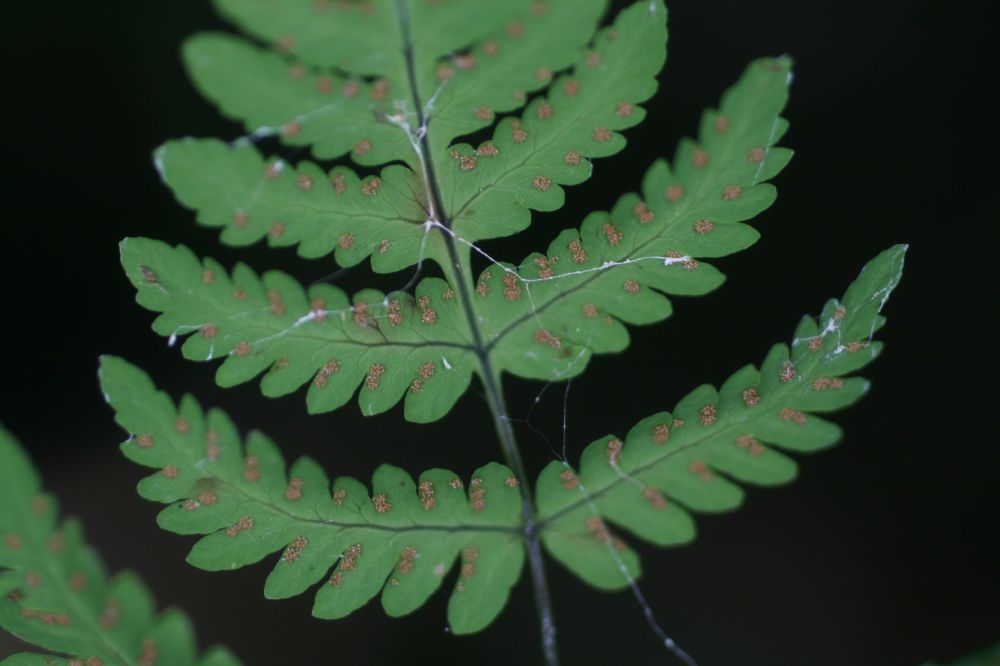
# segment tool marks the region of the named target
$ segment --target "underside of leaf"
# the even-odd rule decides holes
[[[147,666],[154,663],[181,666],[239,666],[239,661],[223,648],[212,648],[199,658],[190,621],[182,612],[172,609],[155,615],[155,604],[149,591],[135,573],[123,572],[108,580],[98,555],[84,542],[81,524],[70,518],[60,523],[55,499],[42,491],[38,477],[21,447],[7,431],[0,427],[0,628],[53,654],[16,654],[0,662],[4,666],[39,666],[57,664],[65,666]]]
[[[657,546],[686,544],[696,536],[691,512],[712,513],[736,509],[744,498],[739,483],[768,486],[790,482],[796,474],[796,463],[783,452],[810,453],[833,445],[842,433],[836,425],[815,415],[847,407],[868,392],[868,380],[849,376],[877,358],[882,346],[873,336],[886,321],[879,313],[902,276],[905,246],[895,246],[871,261],[841,299],[828,301],[818,320],[807,316],[800,322],[790,345],[774,345],[759,368],[747,366],[733,374],[718,390],[706,384],[689,393],[672,411],[655,414],[635,425],[624,439],[609,436],[593,442],[583,451],[578,472],[563,462],[551,462],[539,476],[536,493],[543,544],[553,556],[585,580],[600,588],[615,589],[628,585],[624,570],[634,577],[639,574],[639,557],[609,528],[612,523]]]
[[[187,558],[194,565],[207,570],[232,570],[281,552],[264,588],[269,598],[296,596],[317,585],[313,614],[326,620],[346,616],[380,593],[385,612],[396,617],[416,610],[439,588],[453,567],[460,569],[449,600],[449,625],[457,634],[482,630],[503,608],[510,589],[520,575],[524,554],[518,484],[508,468],[492,463],[477,470],[467,485],[450,470],[426,470],[416,482],[402,469],[383,464],[373,475],[372,492],[353,478],[340,477],[331,482],[313,460],[302,457],[288,469],[279,449],[260,432],[251,432],[244,444],[227,416],[216,409],[206,413],[189,395],[177,406],[154,386],[146,374],[119,358],[104,357],[101,368],[101,385],[121,424],[133,435],[121,448],[131,460],[159,470],[139,483],[139,493],[147,499],[168,504],[157,520],[163,528],[183,534],[203,534]]]
[[[512,234],[528,226],[531,210],[554,210],[563,204],[562,185],[578,184],[590,176],[590,158],[612,155],[625,146],[620,131],[639,123],[644,114],[638,105],[652,95],[665,57],[665,10],[660,1],[638,2],[619,14],[612,25],[595,34],[606,0],[570,0],[427,2],[412,0],[328,4],[297,0],[279,5],[265,0],[227,0],[216,4],[242,27],[276,45],[270,50],[229,34],[201,34],[187,41],[184,58],[197,87],[228,116],[243,121],[251,134],[229,148],[215,141],[178,140],[158,148],[155,158],[162,177],[182,203],[197,210],[200,223],[223,228],[222,241],[239,246],[267,237],[272,246],[299,245],[302,256],[317,257],[334,252],[341,265],[352,265],[371,255],[374,270],[391,273],[428,257],[445,262],[440,235],[451,229],[470,242]],[[349,155],[361,167],[401,161],[376,175],[360,176],[345,166],[326,172],[308,161],[294,168],[281,158],[263,158],[252,145],[256,139],[274,135],[291,146],[309,146],[319,160]],[[476,147],[452,141],[495,124],[494,138]],[[528,102],[531,92],[548,88],[548,96]],[[499,117],[529,104],[522,117]]]
[[[519,267],[495,264],[479,275],[470,302],[493,369],[543,381],[566,379],[583,372],[591,355],[622,351],[630,341],[625,324],[650,324],[670,316],[671,303],[664,295],[701,295],[722,284],[723,274],[702,260],[738,252],[755,242],[759,233],[744,223],[774,202],[775,189],[767,182],[787,164],[792,152],[775,145],[788,125],[779,115],[786,102],[790,62],[768,59],[753,63],[723,98],[719,109],[705,112],[698,140],[683,140],[671,166],[661,160],[648,169],[640,194],[625,194],[610,213],[591,213],[579,229],[567,229],[551,243],[546,254],[530,254]],[[384,412],[405,396],[405,418],[425,423],[447,414],[479,368],[474,338],[454,286],[436,278],[421,281],[414,296],[365,291],[351,299],[333,286],[316,286],[307,292],[287,275],[271,272],[260,278],[244,265],[237,266],[231,276],[212,260],[198,261],[189,251],[142,239],[131,239],[122,244],[122,261],[143,306],[162,313],[153,328],[163,336],[191,335],[182,349],[189,359],[227,358],[217,377],[224,386],[246,381],[266,371],[261,387],[268,396],[284,395],[310,381],[309,410],[320,413],[343,405],[361,385],[359,401],[364,414]],[[225,232],[249,241],[268,233],[275,244],[300,240],[303,253],[335,245],[340,263],[355,263],[372,253],[374,265],[399,266],[398,259],[429,240],[415,207],[406,221],[390,221],[391,213],[406,206],[405,168],[389,167],[382,173],[379,200],[367,197],[364,182],[338,167],[327,176],[308,163],[298,168],[267,166],[252,145],[229,147],[216,141],[184,141],[165,148],[161,167],[169,181],[179,185],[186,203],[198,209],[203,223],[226,226],[235,213],[242,226]],[[264,186],[237,191],[238,173],[263,179]],[[372,224],[348,216],[338,223],[334,212],[350,209]],[[214,175],[206,180],[197,175],[196,163]],[[268,232],[280,214],[280,235]]]
[[[455,632],[466,633],[483,629],[502,609],[522,567],[526,537],[517,480],[507,467],[492,463],[477,470],[468,484],[447,470],[428,470],[415,482],[405,471],[384,464],[375,471],[371,492],[357,480],[341,477],[332,483],[314,461],[303,457],[288,469],[277,447],[261,433],[251,432],[244,445],[230,420],[218,409],[205,413],[194,399],[186,396],[177,407],[143,372],[119,358],[102,359],[101,385],[121,424],[132,436],[121,446],[128,458],[159,471],[140,482],[140,495],[170,505],[158,516],[161,527],[179,533],[204,535],[191,551],[189,562],[207,570],[233,569],[282,552],[264,588],[268,597],[294,596],[319,583],[313,614],[334,619],[355,610],[381,591],[383,606],[391,616],[412,612],[426,601],[457,561],[460,572],[449,599],[449,623]],[[613,530],[613,524],[659,546],[681,545],[695,538],[692,514],[735,510],[744,498],[740,483],[768,486],[793,480],[797,464],[781,451],[814,452],[834,444],[841,434],[838,427],[816,415],[848,406],[868,392],[868,381],[850,375],[874,360],[882,346],[873,336],[886,321],[879,313],[901,278],[905,248],[897,245],[871,261],[841,299],[829,301],[818,319],[804,317],[790,346],[775,345],[760,366],[740,369],[717,390],[706,384],[687,395],[672,411],[655,414],[633,427],[626,438],[604,437],[585,448],[578,472],[565,462],[553,462],[542,471],[536,487],[537,527],[547,551],[585,581],[599,588],[618,589],[639,574],[639,558]]]

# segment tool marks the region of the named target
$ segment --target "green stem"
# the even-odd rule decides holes
[[[558,666],[555,621],[544,566],[537,520],[528,479],[507,410],[498,374],[494,371],[472,302],[471,265],[467,248],[459,249],[450,230],[451,222],[444,207],[430,152],[427,124],[418,87],[408,13],[404,0],[397,0],[396,5],[403,39],[406,70],[418,127],[422,129],[414,143],[425,187],[427,200],[428,222],[438,224],[447,230],[441,234],[448,256],[442,263],[447,275],[456,288],[467,319],[475,353],[480,365],[479,371],[505,461],[517,479],[520,492],[526,546],[541,634],[543,651],[547,666]]]
[[[499,382],[492,374],[486,353],[480,359],[483,372],[485,393],[492,413],[498,437],[508,465],[513,471],[520,484],[523,517],[525,526],[524,532],[543,647],[546,663],[550,666],[558,666],[558,658],[555,623],[541,549],[539,525],[535,513],[529,485]]]
[[[479,362],[485,397],[489,406],[506,464],[510,467],[519,483],[526,546],[541,634],[543,651],[547,666],[559,666],[555,622],[541,548],[539,524],[535,511],[528,478],[506,406],[499,375],[493,368],[477,322],[471,299],[471,280],[463,279],[463,268],[468,266],[468,251],[463,256],[450,234],[442,234],[449,252],[449,279],[458,286],[458,290],[474,341],[474,349]]]

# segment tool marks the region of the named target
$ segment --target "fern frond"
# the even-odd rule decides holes
[[[791,76],[788,58],[758,60],[702,119],[698,139],[682,141],[671,164],[655,162],[637,193],[624,195],[609,213],[595,213],[516,266],[495,261],[476,243],[524,230],[534,211],[554,211],[564,204],[565,188],[590,178],[593,159],[618,153],[626,144],[621,132],[641,122],[666,56],[666,9],[662,0],[637,0],[599,29],[607,0],[214,0],[221,12],[251,36],[273,46],[226,34],[199,34],[185,44],[185,60],[197,87],[228,116],[245,124],[251,134],[232,143],[190,139],[166,143],[154,156],[161,175],[178,199],[233,246],[267,240],[315,259],[331,253],[346,267],[370,257],[375,271],[392,272],[433,259],[445,273],[389,294],[370,289],[351,296],[329,284],[304,287],[284,273],[225,268],[182,247],[144,239],[123,240],[120,258],[141,305],[159,314],[152,327],[195,360],[224,359],[215,378],[224,387],[262,376],[262,392],[279,397],[310,383],[306,402],[312,413],[336,409],[358,392],[363,414],[380,414],[404,399],[406,419],[431,422],[448,412],[478,373],[510,468],[493,463],[478,469],[468,486],[448,470],[428,470],[416,481],[401,469],[383,464],[373,475],[372,490],[346,476],[333,481],[308,457],[290,465],[267,437],[254,431],[243,441],[223,412],[203,410],[189,395],[176,404],[140,370],[115,357],[102,358],[101,383],[119,422],[133,435],[121,447],[129,458],[156,471],[138,485],[141,496],[165,504],[158,523],[172,532],[201,535],[187,559],[205,570],[233,569],[273,556],[276,564],[265,585],[266,597],[289,597],[317,587],[313,612],[318,618],[342,618],[378,595],[390,616],[408,614],[423,605],[460,561],[447,615],[455,633],[477,632],[499,615],[528,555],[547,663],[557,663],[555,632],[540,546],[587,582],[607,590],[629,585],[641,565],[611,525],[663,547],[694,538],[693,512],[730,511],[742,502],[741,483],[776,485],[793,479],[797,464],[782,451],[810,452],[834,444],[841,431],[816,415],[847,406],[867,392],[866,380],[849,376],[877,356],[882,307],[901,277],[905,247],[896,246],[871,261],[840,301],[829,301],[819,320],[804,318],[790,347],[777,344],[760,366],[740,369],[719,390],[707,385],[634,427],[625,440],[607,436],[584,449],[578,473],[565,461],[546,466],[531,494],[504,400],[500,375],[559,381],[582,373],[593,354],[619,352],[629,344],[628,326],[658,322],[671,315],[670,295],[701,295],[719,286],[725,277],[704,261],[752,246],[760,234],[746,223],[776,199],[770,180],[785,167],[792,152],[776,145],[788,128],[782,114]],[[253,143],[266,135],[310,150],[315,160],[349,157],[366,172],[264,156]],[[491,266],[473,279],[471,251],[490,259]]]
[[[474,472],[467,495],[461,480],[452,472],[436,468],[422,473],[417,483],[402,469],[382,464],[373,475],[371,496],[363,484],[345,476],[330,484],[323,470],[310,458],[299,458],[288,471],[279,449],[264,435],[252,431],[244,446],[228,417],[218,409],[205,413],[194,399],[186,396],[177,407],[167,395],[157,391],[146,374],[119,358],[104,357],[100,373],[102,387],[119,423],[133,436],[121,446],[128,458],[159,471],[141,481],[138,491],[145,498],[170,505],[159,514],[160,527],[183,534],[204,534],[187,557],[191,564],[207,570],[235,569],[283,551],[264,587],[268,598],[294,597],[320,581],[312,614],[326,620],[346,616],[380,593],[385,612],[396,617],[417,610],[439,586],[458,560],[462,568],[449,600],[448,621],[457,634],[483,629],[502,609],[523,564],[520,494],[511,471],[499,464],[489,464]]]
[[[796,474],[796,463],[780,451],[813,452],[832,445],[841,437],[839,427],[815,415],[849,406],[867,392],[870,383],[860,377],[845,377],[863,368],[879,354],[882,345],[872,337],[886,321],[879,313],[901,278],[906,247],[896,245],[871,261],[841,299],[828,301],[818,320],[806,316],[796,329],[790,348],[782,343],[772,348],[759,369],[748,365],[731,376],[718,391],[708,384],[691,391],[673,410],[648,417],[633,427],[624,440],[611,436],[593,442],[582,453],[579,473],[560,461],[548,464],[539,477],[536,493],[542,540],[549,553],[586,581],[600,588],[615,589],[628,584],[622,568],[635,577],[639,571],[638,556],[607,527],[609,522],[659,546],[682,544],[694,539],[695,529],[690,512],[724,512],[739,507],[744,494],[738,483],[773,485],[789,482]]]
[[[54,654],[17,654],[0,661],[3,666],[28,666],[58,664],[66,666],[138,666],[155,663],[183,666],[238,666],[240,662],[224,648],[212,648],[199,658],[190,622],[184,614],[174,608],[155,616],[155,604],[148,589],[135,573],[124,572],[108,580],[98,555],[85,543],[80,523],[70,518],[60,523],[55,499],[41,490],[39,478],[18,442],[0,426],[0,629]]]
[[[744,222],[771,205],[776,193],[768,181],[786,165],[792,152],[776,145],[788,123],[779,116],[786,102],[790,61],[769,59],[753,62],[723,97],[719,110],[705,112],[698,141],[684,140],[678,148],[673,166],[658,161],[647,171],[641,194],[624,195],[610,213],[594,213],[577,229],[566,230],[552,242],[546,255],[530,254],[518,269],[494,264],[480,275],[472,301],[493,368],[523,377],[546,380],[569,378],[583,371],[591,354],[622,351],[630,339],[623,323],[648,324],[668,317],[672,308],[664,294],[703,295],[721,284],[723,275],[699,258],[723,256],[749,247],[759,234]],[[308,401],[311,412],[341,407],[377,366],[383,368],[373,385],[366,381],[359,400],[364,414],[382,413],[406,395],[406,419],[424,422],[442,417],[466,389],[477,362],[471,333],[452,289],[438,278],[421,281],[415,296],[364,291],[349,302],[341,290],[323,285],[306,291],[284,274],[267,273],[263,283],[247,267],[237,267],[232,279],[211,259],[201,264],[188,250],[135,238],[123,245],[122,262],[144,306],[163,313],[153,328],[165,337],[193,333],[184,347],[185,357],[200,360],[229,356],[218,376],[224,386],[246,381],[270,367],[261,388],[268,395],[283,395],[312,380]],[[297,182],[304,177],[318,183],[327,180],[315,165],[303,164],[297,173],[283,171],[260,191],[249,189],[249,182],[266,167],[252,146],[231,148],[212,140],[169,143],[164,171],[183,194],[183,202],[199,209],[203,223],[225,224],[241,201],[252,201],[243,230],[229,228],[222,238],[254,239],[265,233],[269,219],[289,220],[287,238],[304,241],[300,251],[311,255],[339,242],[338,262],[354,264],[391,237],[385,253],[374,252],[373,265],[394,269],[414,255],[425,231],[414,221],[390,220],[391,212],[406,204],[402,186],[385,187],[384,199],[372,203],[355,179],[344,193],[303,191]],[[360,215],[337,224],[329,214],[343,201]],[[202,164],[213,176],[204,180],[188,167]],[[383,174],[399,173],[398,184],[404,177],[402,167],[388,167]],[[356,237],[343,229],[365,229],[368,236]]]

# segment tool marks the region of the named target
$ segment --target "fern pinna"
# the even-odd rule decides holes
[[[198,656],[190,621],[183,613],[173,608],[155,616],[155,604],[145,584],[132,572],[123,572],[109,580],[97,554],[84,542],[80,523],[70,518],[60,523],[55,497],[42,491],[38,476],[15,438],[0,425],[0,581],[0,628],[45,650],[47,654],[21,652],[0,660],[1,666],[240,666],[240,662],[224,648],[216,647]]]
[[[612,525],[660,546],[693,539],[691,512],[732,509],[741,501],[739,482],[771,484],[789,481],[796,467],[779,449],[809,451],[833,444],[840,433],[814,413],[842,407],[865,392],[866,382],[845,376],[875,357],[881,306],[900,277],[904,248],[894,247],[873,260],[843,298],[801,324],[791,345],[774,347],[760,368],[741,369],[719,389],[697,388],[671,412],[657,414],[635,426],[626,438],[605,437],[584,450],[579,471],[554,461],[533,484],[521,460],[502,390],[503,373],[548,382],[582,374],[591,355],[620,352],[629,345],[628,325],[653,324],[671,315],[670,295],[702,295],[721,285],[724,276],[706,261],[744,250],[759,234],[747,222],[775,201],[774,179],[792,155],[778,144],[788,126],[782,114],[791,77],[788,58],[756,60],[703,118],[695,139],[682,141],[671,163],[658,160],[610,212],[595,212],[516,264],[494,260],[476,243],[517,233],[529,226],[532,212],[560,209],[567,187],[587,180],[594,160],[622,150],[625,130],[641,121],[665,59],[666,10],[661,0],[636,1],[605,24],[605,0],[320,0],[215,0],[220,11],[250,37],[202,33],[185,43],[184,60],[197,86],[228,117],[244,123],[250,134],[242,140],[187,139],[168,142],[154,153],[163,181],[202,224],[219,228],[225,244],[295,246],[301,255],[393,272],[434,262],[440,274],[388,295],[371,289],[350,295],[331,285],[302,286],[285,273],[224,266],[182,247],[137,237],[121,242],[121,261],[142,306],[157,313],[154,331],[183,342],[182,353],[193,361],[220,359],[217,382],[226,387],[259,377],[263,394],[280,397],[306,386],[309,411],[330,412],[357,396],[363,414],[383,413],[402,401],[405,419],[422,423],[444,417],[476,376],[492,412],[505,466],[491,463],[466,480],[440,469],[418,476],[384,465],[375,472],[371,489],[344,477],[333,482],[308,458],[288,470],[276,446],[259,433],[242,442],[225,416],[185,399],[176,407],[138,370],[113,357],[102,362],[103,389],[131,437],[125,454],[158,471],[139,486],[144,497],[171,504],[160,516],[168,530],[204,534],[189,558],[203,568],[227,569],[282,552],[264,590],[268,596],[288,597],[320,583],[313,613],[324,618],[342,617],[378,593],[390,615],[419,608],[456,562],[461,570],[449,601],[449,621],[456,634],[481,630],[499,613],[526,560],[533,583],[546,662],[556,664],[555,624],[546,586],[542,549],[598,588],[616,589],[633,583],[640,563]],[[335,165],[263,155],[255,144],[267,136]],[[486,258],[489,267],[474,276],[472,260]]]

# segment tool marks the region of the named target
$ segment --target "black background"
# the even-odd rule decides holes
[[[699,519],[700,538],[689,547],[663,551],[640,545],[646,571],[641,583],[665,629],[705,665],[916,665],[929,658],[950,659],[1000,638],[995,399],[997,334],[987,321],[997,302],[987,250],[994,242],[997,146],[987,138],[998,117],[977,91],[993,86],[985,34],[995,17],[986,4],[776,0],[678,0],[671,3],[669,60],[647,119],[621,155],[597,163],[592,181],[570,190],[566,209],[536,218],[524,237],[487,244],[493,253],[515,260],[636,186],[646,166],[697,127],[697,117],[754,57],[788,52],[797,60],[786,141],[798,154],[778,180],[779,202],[755,222],[764,238],[748,251],[716,263],[731,278],[718,292],[701,299],[675,299],[675,316],[664,324],[638,329],[627,355],[597,358],[572,388],[569,404],[571,458],[598,435],[625,432],[638,418],[670,406],[703,380],[716,383],[790,334],[799,317],[841,292],[867,259],[895,242],[911,242],[904,281],[888,306],[885,356],[867,371],[875,386],[867,400],[836,418],[848,435],[838,448],[802,460],[800,480],[780,489],[751,489],[742,511]],[[142,470],[126,462],[115,447],[123,436],[97,391],[97,354],[115,352],[139,363],[175,395],[190,389],[205,402],[226,407],[243,428],[261,427],[283,444],[289,457],[308,452],[332,472],[367,478],[378,462],[395,462],[412,472],[443,465],[463,474],[499,456],[486,406],[473,389],[444,421],[424,427],[403,423],[400,409],[364,420],[353,405],[325,416],[307,417],[302,393],[275,401],[262,398],[253,383],[226,392],[213,386],[214,366],[188,363],[148,329],[153,316],[138,307],[117,262],[117,242],[126,235],[146,235],[188,244],[229,264],[242,257],[258,268],[283,267],[308,282],[334,271],[331,261],[303,262],[290,251],[225,248],[173,201],[153,170],[149,153],[163,140],[186,135],[236,137],[242,130],[221,118],[188,84],[177,58],[179,41],[198,29],[227,28],[204,2],[38,2],[22,17],[5,17],[3,302],[3,421],[23,440],[65,507],[82,518],[112,571],[133,566],[145,577],[160,602],[189,610],[203,644],[225,642],[249,664],[343,664],[448,663],[508,664],[540,662],[530,588],[524,576],[501,619],[480,635],[459,639],[446,634],[444,594],[409,618],[389,620],[376,601],[346,620],[330,623],[310,618],[311,595],[275,603],[262,599],[267,563],[229,574],[202,573],[182,561],[191,540],[162,532],[153,524],[157,508],[134,495]],[[550,562],[549,570],[565,664],[674,664],[646,625],[632,596],[593,591]],[[547,391],[531,419],[536,429],[558,439],[563,387]],[[553,456],[547,442],[521,425],[521,444],[532,474]],[[508,379],[508,402],[515,416],[525,416],[540,385]],[[409,276],[372,277],[363,266],[341,280],[349,291],[364,286],[399,287]],[[0,636],[0,657],[17,648],[9,637]]]

